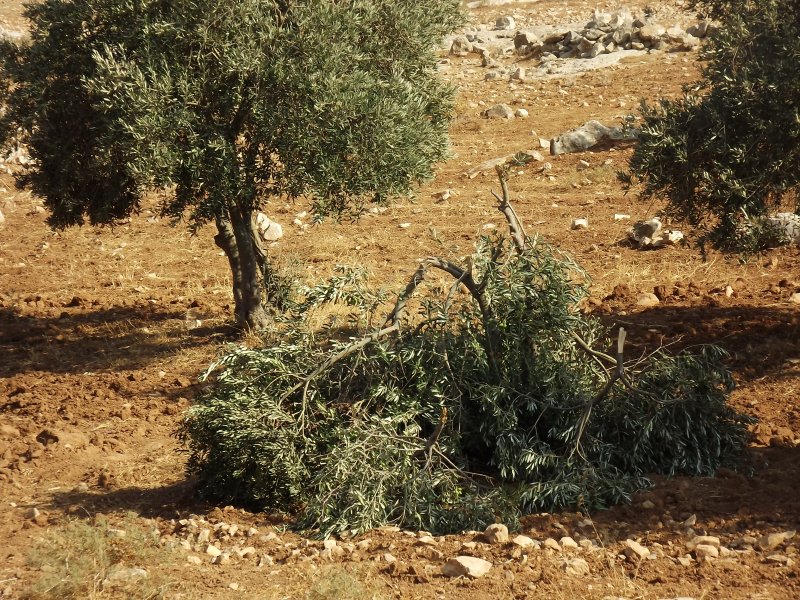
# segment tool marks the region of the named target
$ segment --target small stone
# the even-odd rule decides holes
[[[614,214],[614,221],[628,220],[631,218],[630,215],[626,214],[625,214],[618,213]]]
[[[259,212],[256,217],[256,227],[259,234],[263,241],[270,242],[275,242],[283,237],[283,227],[279,224],[269,219],[266,214]]]
[[[207,543],[210,539],[211,531],[207,529],[202,529],[197,535],[197,543],[200,544]]]
[[[265,554],[260,557],[257,564],[258,567],[268,567],[274,565],[274,559],[270,556]]]
[[[238,551],[239,556],[244,559],[250,558],[256,556],[256,549],[252,546],[248,546]]]
[[[582,558],[565,559],[561,564],[561,567],[567,575],[574,576],[585,576],[590,574],[590,568],[588,562]]]
[[[557,551],[561,551],[561,547],[559,544],[555,539],[551,538],[547,538],[543,543],[543,547],[551,549]]]
[[[686,567],[692,566],[691,565],[693,561],[689,556],[682,556],[677,558],[678,563],[683,566]]]
[[[800,304],[800,292],[795,292],[789,297],[789,301],[792,303],[796,304]]]
[[[116,539],[126,538],[127,532],[123,529],[109,528],[107,531],[108,536],[112,538],[118,538]]]
[[[189,555],[188,557],[187,555],[186,561],[191,564],[198,565],[202,563],[201,559],[197,556],[193,555]]]
[[[516,28],[516,24],[515,19],[511,16],[503,16],[496,19],[495,24],[495,30],[511,30]]]
[[[221,555],[222,551],[216,546],[212,544],[209,544],[206,548],[205,553],[213,558],[215,558]]]
[[[498,104],[484,111],[484,117],[491,119],[513,119],[515,115],[514,111],[508,104]]]
[[[588,229],[589,223],[587,218],[577,218],[572,221],[571,228],[572,230]]]
[[[699,544],[694,547],[695,556],[698,560],[707,559],[715,559],[719,557],[719,548],[709,544]]]
[[[660,304],[660,300],[658,298],[655,294],[650,292],[640,294],[637,298],[637,306],[644,307],[652,307]]]
[[[521,108],[517,108],[514,113],[517,118],[526,118],[529,116],[529,112],[525,109]]]
[[[641,544],[631,539],[627,539],[624,543],[625,547],[622,552],[629,561],[636,562],[648,558],[650,554],[649,550]]]
[[[687,549],[692,550],[699,545],[708,545],[713,546],[716,548],[720,548],[720,538],[713,536],[696,536],[686,544]]]
[[[127,568],[118,566],[118,567],[113,568],[103,582],[104,586],[108,586],[112,587],[116,585],[124,585],[141,579],[145,579],[148,577],[148,573],[146,569],[135,567]]]
[[[796,532],[792,530],[779,533],[775,533],[763,536],[757,540],[757,546],[762,550],[772,550],[778,547],[787,540],[793,538]]]
[[[496,523],[488,526],[483,534],[483,538],[490,544],[501,544],[507,542],[509,538],[507,525]]]
[[[521,548],[527,548],[536,544],[536,542],[531,538],[527,536],[523,535],[517,535],[510,541],[515,545]]]
[[[651,510],[655,508],[655,504],[650,500],[644,500],[640,505],[643,509],[647,510]]]
[[[438,545],[436,539],[429,535],[425,535],[417,539],[416,545],[434,546]]]
[[[25,518],[32,520],[37,520],[35,519],[39,518],[42,513],[37,508],[33,507],[32,507],[25,512]]]
[[[239,584],[235,582],[229,583],[227,587],[232,590],[235,591],[239,590]]]
[[[575,549],[579,547],[578,543],[571,537],[567,536],[563,536],[559,541],[560,546],[564,549]]]
[[[460,556],[449,559],[442,567],[441,571],[445,576],[452,577],[460,577],[465,576],[473,578],[479,578],[486,574],[492,567],[492,563],[479,558],[467,556]]]
[[[395,556],[389,553],[383,553],[383,558],[386,563],[391,564],[395,563],[397,560]]]
[[[683,525],[689,527],[693,527],[696,523],[697,522],[697,518],[696,514],[692,514],[692,515],[682,522]]]
[[[765,558],[765,562],[776,564],[782,564],[788,566],[790,566],[795,563],[792,559],[782,554],[775,553],[769,555]]]
[[[212,563],[218,565],[224,565],[229,563],[231,559],[230,554],[226,552],[212,558]]]

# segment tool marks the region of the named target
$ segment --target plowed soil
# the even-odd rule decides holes
[[[623,192],[614,174],[625,166],[632,148],[620,143],[580,154],[544,157],[552,169],[534,161],[510,179],[513,204],[527,228],[571,254],[592,278],[592,297],[587,307],[611,325],[624,325],[635,350],[713,342],[729,350],[737,384],[731,403],[760,420],[754,427],[750,463],[741,473],[723,472],[714,478],[661,478],[630,505],[590,515],[570,513],[529,516],[521,532],[538,540],[568,536],[595,541],[594,548],[524,550],[484,543],[468,532],[420,545],[416,535],[383,530],[338,543],[345,549],[325,557],[323,545],[283,531],[283,518],[197,503],[184,476],[185,455],[174,433],[199,384],[198,377],[225,345],[239,339],[229,325],[232,300],[227,262],[214,245],[210,228],[193,235],[156,217],[156,198],[141,213],[115,228],[50,230],[40,201],[5,175],[0,187],[0,335],[0,597],[22,597],[43,572],[28,561],[37,542],[75,520],[157,528],[166,554],[143,568],[166,579],[167,598],[615,598],[800,598],[798,538],[788,538],[771,549],[741,539],[796,530],[800,522],[800,306],[789,299],[800,288],[800,250],[786,246],[748,259],[701,252],[690,243],[652,251],[638,251],[623,242],[631,221],[654,215],[661,206],[642,204]],[[458,113],[452,127],[453,156],[418,193],[356,223],[328,223],[302,228],[292,223],[307,205],[274,200],[266,211],[285,228],[286,236],[269,250],[277,262],[297,262],[300,276],[310,282],[329,274],[337,263],[367,266],[373,281],[392,288],[403,284],[421,256],[442,255],[455,259],[469,254],[478,235],[504,223],[490,193],[499,187],[492,173],[470,178],[464,174],[482,161],[538,146],[538,137],[549,138],[595,118],[611,126],[636,109],[640,98],[675,97],[700,69],[697,52],[651,52],[624,59],[619,65],[575,75],[522,82],[485,81],[479,56],[443,57],[442,73],[459,86]],[[473,23],[493,23],[496,17],[513,13],[521,24],[586,22],[594,5],[576,1],[543,0],[473,10]],[[254,547],[256,555],[217,565],[193,545],[178,544],[204,524],[197,519],[255,529],[249,536],[217,534],[223,547]],[[445,578],[438,570],[448,557],[468,553],[491,560],[492,571],[477,580]],[[711,561],[696,560],[685,545],[694,535],[716,535],[731,552]],[[507,121],[487,120],[479,113],[498,101],[528,110],[531,116]],[[618,555],[626,539],[637,539],[656,555],[639,563]],[[0,14],[9,28],[22,28],[18,2],[0,2]],[[564,572],[563,560],[584,557],[591,570],[585,577]],[[663,302],[647,309],[637,305],[638,294],[656,290]],[[129,597],[97,583],[96,597]],[[573,218],[588,217],[589,229],[571,230]],[[447,188],[457,193],[442,203],[431,196]],[[680,15],[681,6],[663,4],[668,14]],[[324,588],[339,576],[343,588]],[[614,221],[614,214],[630,214],[631,220]]]

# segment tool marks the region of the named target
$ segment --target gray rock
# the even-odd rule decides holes
[[[505,104],[498,104],[486,110],[484,114],[487,118],[492,119],[514,119],[514,111],[509,105]]]
[[[104,587],[113,587],[121,585],[125,585],[139,580],[148,578],[148,573],[146,569],[135,567],[128,568],[120,566],[113,567],[103,582]]]
[[[456,36],[453,40],[450,49],[450,55],[465,56],[474,50],[473,44],[464,36]]]
[[[524,535],[517,535],[511,540],[512,544],[521,548],[526,548],[537,545],[536,541],[529,537]]]
[[[441,571],[445,576],[452,577],[462,577],[479,578],[486,574],[492,567],[492,563],[488,561],[478,558],[469,556],[459,556],[450,559],[442,566]]]
[[[698,22],[698,23],[687,28],[687,33],[698,38],[703,38],[707,36],[708,30],[709,24],[710,24],[708,20],[702,20]]]
[[[637,306],[645,308],[653,307],[661,303],[657,296],[654,293],[648,292],[640,294],[637,298]]]
[[[542,46],[542,43],[539,37],[534,33],[527,31],[518,31],[513,38],[514,46],[518,53],[523,54],[530,53],[534,49]]]
[[[511,16],[504,16],[496,19],[494,28],[497,30],[501,30],[505,31],[515,29],[516,25],[515,19]]]
[[[283,238],[283,229],[280,224],[271,220],[263,213],[259,212],[256,217],[256,226],[260,237],[267,242],[273,242]]]
[[[627,539],[624,543],[624,548],[622,552],[627,559],[633,562],[638,562],[647,558],[650,554],[649,550],[641,544],[631,539]],[[656,298],[656,303],[658,303],[658,298]],[[650,296],[654,296],[652,293]]]
[[[720,553],[719,548],[709,544],[699,544],[694,547],[695,556],[698,561],[705,559],[714,559],[718,558]]]
[[[605,139],[618,140],[635,139],[638,134],[636,130],[623,131],[622,128],[610,128],[595,120],[591,120],[571,131],[562,134],[551,141],[551,154],[556,155],[575,152],[582,152],[592,147]]]

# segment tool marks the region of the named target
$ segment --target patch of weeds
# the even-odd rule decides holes
[[[320,571],[315,578],[310,588],[305,595],[306,600],[381,600],[385,598],[376,588],[375,584],[369,581],[373,578],[371,573],[365,569],[347,569],[337,566],[332,566]]]
[[[169,586],[168,582],[147,568],[151,565],[162,564],[170,559],[166,552],[157,546],[159,537],[128,520],[123,529],[113,529],[104,518],[98,518],[95,522],[73,521],[49,531],[36,544],[28,556],[29,566],[42,573],[21,596],[27,600],[125,598],[131,600],[154,600],[163,598]]]

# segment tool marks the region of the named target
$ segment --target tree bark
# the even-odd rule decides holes
[[[262,330],[267,328],[269,321],[264,304],[264,287],[259,264],[265,259],[260,255],[252,223],[252,216],[249,211],[241,211],[236,207],[232,207],[229,212],[229,218],[218,217],[216,221],[218,232],[214,239],[216,243],[226,254],[232,271],[233,291],[235,306],[234,314],[237,324],[244,328],[255,330]]]

